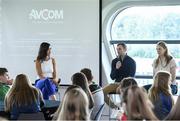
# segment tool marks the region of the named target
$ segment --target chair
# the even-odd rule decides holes
[[[45,100],[45,104],[43,108],[42,107],[42,111],[44,114],[45,120],[52,120],[53,116],[51,115],[54,114],[56,112],[60,104],[60,101],[49,100]]]
[[[42,112],[38,112],[36,113],[23,113],[19,114],[18,120],[45,120],[44,115]]]
[[[95,106],[92,111],[90,117],[91,120],[99,121],[101,117],[103,110],[105,106],[105,102],[103,105]]]
[[[147,84],[149,85],[144,85],[143,88],[148,92],[152,85],[153,84]]]
[[[112,99],[113,101],[116,105],[119,104],[120,104],[121,100],[119,94],[116,93],[116,92],[112,92],[108,94],[110,99]],[[113,109],[109,107],[109,120],[117,120],[116,117],[116,115],[114,115],[114,112],[116,112],[120,109],[118,108],[113,108]],[[109,101],[109,106],[110,104],[110,100]]]

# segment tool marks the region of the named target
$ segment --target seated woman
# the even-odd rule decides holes
[[[133,86],[128,88],[124,91],[123,95],[123,99],[124,111],[125,111],[128,118],[128,120],[157,120],[157,119],[152,110],[153,106],[151,102],[148,98],[146,91],[141,88],[137,86]]]
[[[20,75],[17,75],[12,86],[6,95],[5,100],[5,110],[6,112],[10,112],[11,116],[11,119],[18,119],[19,114],[22,113],[35,113],[40,111],[40,104],[41,106],[44,102],[42,96],[42,94],[37,88],[33,87],[29,80],[27,76],[23,74],[18,74]]]
[[[81,87],[87,95],[88,96],[89,104],[89,109],[92,109],[94,105],[94,100],[92,96],[92,94],[89,89],[87,79],[85,75],[83,73],[79,72],[77,73],[75,73],[71,78],[73,85],[76,85]]]
[[[49,43],[44,42],[40,44],[39,52],[37,58],[35,62],[36,62],[36,68],[37,74],[39,79],[37,80],[36,81],[35,86],[41,90],[43,94],[43,98],[47,100],[49,99],[49,96],[52,100],[56,100],[56,98],[55,94],[57,86],[60,80],[57,80],[56,75],[56,64],[55,59],[51,57],[51,48]]]
[[[58,109],[56,113],[56,114],[58,118],[56,119],[61,120],[87,120],[85,121],[89,120],[89,116],[88,107],[89,104],[87,95],[86,94],[80,87],[76,86],[70,86],[66,91],[61,104]]]
[[[154,112],[159,119],[162,120],[168,115],[171,110],[172,106],[173,106],[174,102],[171,91],[170,90],[170,86],[171,74],[169,72],[165,71],[161,71],[157,72],[157,73],[154,78],[154,82],[151,88],[150,89],[149,93],[149,97],[152,102],[154,105]]]
[[[104,94],[101,86],[97,85],[93,80],[93,78],[92,71],[88,68],[84,68],[79,72],[83,72],[81,73],[85,74],[86,77],[88,82],[89,88],[92,94],[94,101],[94,106],[97,106],[105,104],[104,103]]]

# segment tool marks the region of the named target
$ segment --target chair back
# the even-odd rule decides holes
[[[18,120],[45,120],[44,115],[42,112],[38,112],[36,113],[23,113],[19,114]]]
[[[94,107],[91,113],[90,118],[92,120],[99,121],[101,117],[103,110],[105,106],[105,102],[104,104],[97,106]]]
[[[9,118],[10,120],[10,113],[9,112],[1,111],[0,112],[0,117],[1,117],[8,120]]]

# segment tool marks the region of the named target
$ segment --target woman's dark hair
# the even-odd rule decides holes
[[[71,78],[73,85],[76,85],[81,87],[88,96],[89,100],[89,107],[90,109],[93,108],[94,104],[94,101],[91,93],[88,86],[88,82],[86,77],[85,74],[82,73],[82,72],[78,72],[74,74],[73,75]]]
[[[87,79],[84,73],[78,72],[74,74],[73,75],[71,79],[74,86],[75,85],[79,86],[87,93],[89,88],[88,85]]]
[[[38,54],[37,59],[38,60],[45,60],[46,56],[47,56],[47,52],[50,46],[50,44],[46,42],[42,42],[44,43],[41,43]]]

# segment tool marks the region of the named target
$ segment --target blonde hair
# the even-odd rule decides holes
[[[170,88],[169,84],[171,79],[171,74],[169,72],[165,71],[158,71],[154,77],[154,82],[152,86],[149,91],[149,97],[152,102],[156,102],[154,101],[158,100],[159,96],[160,91],[161,92],[166,95],[169,96],[171,96],[172,99],[173,100],[172,96],[170,89]],[[172,100],[172,103],[174,102]]]
[[[76,88],[69,89],[65,94],[63,98],[62,102],[57,111],[56,115],[58,115],[58,120],[89,120],[89,116],[88,107],[89,104],[87,95],[86,94],[81,88],[75,87]]]
[[[157,120],[157,119],[152,110],[153,106],[149,99],[148,98],[148,97],[146,93],[143,89],[138,87],[139,86],[133,86],[126,90],[127,92],[127,100],[126,105],[128,106],[126,106],[128,114],[128,120],[141,120],[145,119],[150,120]]]
[[[5,109],[6,111],[10,111],[13,107],[15,104],[18,107],[25,105],[27,105],[32,104],[32,103],[37,101],[39,93],[38,89],[37,89],[31,85],[31,84],[28,78],[25,74],[20,74],[16,76],[16,78],[13,83],[12,86],[8,92],[5,97]]]
[[[163,41],[159,41],[157,44],[157,46],[160,46],[165,49],[165,53],[164,53],[166,64],[165,66],[167,66],[172,58],[171,54],[170,56],[169,54],[167,46],[165,42]],[[158,57],[155,62],[157,63],[155,63],[155,67],[156,69],[160,61],[160,57],[158,55]]]

